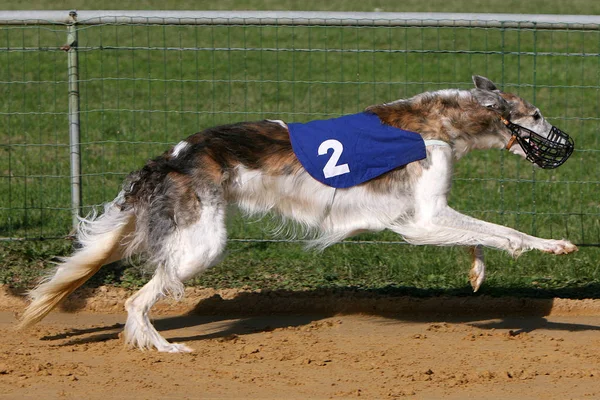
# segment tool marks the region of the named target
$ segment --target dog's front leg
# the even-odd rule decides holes
[[[460,213],[448,207],[444,206],[430,218],[424,219],[417,219],[408,223],[396,224],[389,228],[402,235],[407,242],[421,245],[426,244],[444,246],[456,245],[471,246],[485,246],[507,251],[515,257],[523,252],[534,249],[554,254],[566,254],[577,251],[577,246],[566,240],[557,240],[537,238],[507,227],[475,219]]]
[[[482,246],[474,246],[469,248],[470,252],[472,256],[472,265],[469,274],[469,280],[474,292],[477,292],[483,282],[485,278],[485,272],[484,255]]]
[[[574,244],[567,240],[544,239],[526,234],[511,228],[484,221],[462,214],[447,206],[439,211],[433,221],[434,225],[469,231],[481,240],[480,244],[485,246],[494,247],[505,250],[516,256],[525,251],[536,249],[545,252],[557,255],[564,254],[568,254],[578,250]],[[500,246],[493,245],[500,240]]]

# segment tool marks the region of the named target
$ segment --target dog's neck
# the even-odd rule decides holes
[[[507,140],[507,133],[497,113],[479,104],[470,92],[466,90],[441,90],[421,94],[411,98],[369,107],[367,111],[377,114],[383,123],[403,129],[420,133],[425,140],[443,140],[452,146],[456,158],[460,158],[472,149],[479,149],[504,148]]]

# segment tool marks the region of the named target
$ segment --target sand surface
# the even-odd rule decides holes
[[[81,293],[34,328],[24,332],[14,331],[16,316],[24,304],[22,299],[4,287],[0,296],[0,398],[13,399],[292,399],[364,398],[373,399],[400,398],[423,399],[600,399],[600,302],[596,300],[529,300],[509,298],[389,298],[384,296],[314,293],[268,293],[230,290],[190,289],[182,303],[167,302],[156,309],[154,322],[158,330],[171,341],[182,342],[196,350],[189,354],[166,354],[124,348],[120,333],[126,318],[121,305],[129,293],[123,290],[103,287]]]

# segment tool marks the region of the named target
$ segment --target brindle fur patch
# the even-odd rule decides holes
[[[288,131],[278,123],[262,121],[261,122],[241,123],[210,128],[190,136],[185,141],[190,144],[176,157],[172,157],[173,149],[168,150],[162,155],[148,162],[143,169],[129,176],[125,198],[128,205],[150,198],[167,175],[174,172],[185,176],[196,185],[201,186],[209,184],[220,186],[226,181],[234,177],[236,167],[243,164],[246,168],[260,170],[269,175],[287,175],[299,172],[302,168],[292,150]]]

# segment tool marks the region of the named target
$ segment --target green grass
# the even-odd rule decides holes
[[[402,245],[337,244],[321,253],[307,252],[298,243],[247,243],[233,242],[228,245],[228,255],[222,263],[196,278],[188,284],[206,287],[259,289],[301,291],[322,289],[372,291],[397,295],[430,296],[440,295],[471,296],[472,292],[467,279],[471,258],[463,248],[422,247]],[[479,293],[484,295],[499,296],[591,298],[599,298],[600,269],[597,262],[600,252],[599,248],[585,248],[573,255],[564,258],[528,252],[515,260],[500,251],[487,250],[487,279]],[[67,256],[71,250],[70,242],[54,241],[30,241],[22,243],[8,243],[0,249],[0,282],[16,288],[28,288],[61,256]],[[92,286],[114,285],[136,289],[151,277],[151,272],[142,268],[116,263],[105,267],[87,283]]]
[[[369,105],[446,87],[471,88],[471,74],[482,74],[537,104],[547,118],[576,138],[576,152],[564,167],[549,171],[535,170],[529,163],[499,151],[473,153],[457,164],[450,202],[453,207],[476,217],[506,225],[542,237],[567,237],[580,244],[600,244],[598,185],[599,162],[597,133],[600,110],[600,32],[591,30],[533,30],[529,29],[239,26],[163,26],[99,25],[79,28],[83,190],[85,211],[114,197],[124,176],[187,135],[213,125],[253,119],[273,118],[301,121],[356,112]],[[0,237],[19,237],[29,239],[62,237],[70,232],[70,208],[66,54],[59,49],[67,40],[63,26],[0,27],[0,90]],[[466,292],[469,260],[460,249],[417,248],[405,245],[339,244],[321,254],[301,252],[299,243],[231,243],[229,259],[198,279],[196,284],[214,286],[244,286],[300,289],[319,287],[410,288],[421,290]],[[102,2],[102,9],[237,9],[310,10],[481,12],[600,14],[600,3],[593,1],[505,1],[304,2],[248,1],[238,2]],[[574,256],[561,258],[531,253],[516,260],[490,250],[488,290],[499,293],[510,288],[538,288],[549,293],[570,288],[590,296],[598,280],[596,248],[584,248]],[[54,256],[69,253],[69,243],[54,241],[3,243],[0,282],[26,286],[48,266]],[[138,286],[149,275],[138,269],[115,265],[94,282]],[[263,223],[245,224],[233,217],[229,234],[233,238],[269,238]],[[3,9],[70,9],[74,3],[34,1],[27,4],[7,1]],[[362,236],[362,240],[399,240],[390,233]],[[98,9],[90,2],[78,2],[76,9]]]

